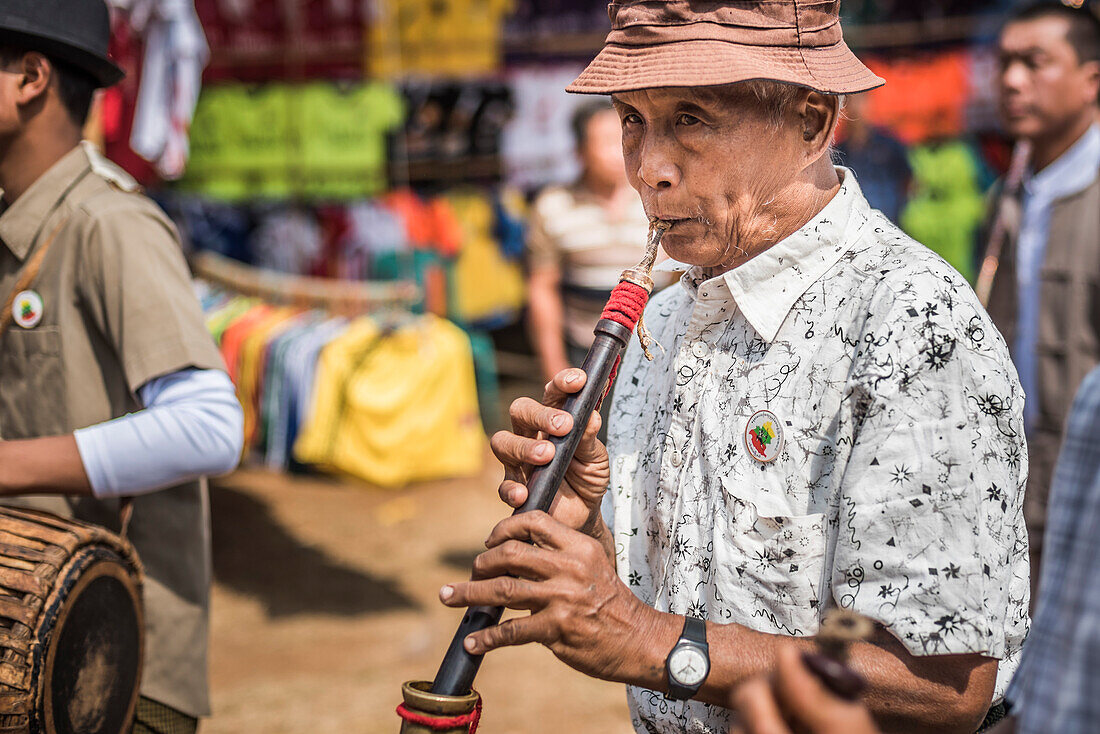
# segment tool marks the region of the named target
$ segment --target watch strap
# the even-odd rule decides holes
[[[691,646],[699,649],[707,658],[709,667],[709,649],[706,639],[706,626],[704,620],[689,616],[685,616],[685,623],[680,637],[666,659],[666,673],[669,689],[668,698],[676,700],[686,700],[691,698],[697,693],[703,682],[705,682],[706,676],[697,684],[693,686],[682,685],[676,680],[671,671],[671,660],[677,649],[683,646]]]
[[[696,617],[686,616],[684,627],[681,634],[680,640],[685,640],[699,644],[705,648],[707,647],[706,630],[705,621]]]

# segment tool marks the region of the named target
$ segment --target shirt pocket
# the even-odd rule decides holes
[[[1100,274],[1090,274],[1086,280],[1087,315],[1089,328],[1081,335],[1083,348],[1088,356],[1095,358],[1100,357]]]
[[[1070,272],[1051,267],[1043,267],[1039,275],[1039,303],[1032,306],[1038,311],[1037,321],[1036,346],[1039,353],[1062,357],[1070,343],[1070,335],[1067,331],[1071,320],[1066,315],[1074,312],[1073,296],[1074,290]]]
[[[0,353],[0,435],[7,440],[65,434],[68,424],[65,387],[61,358],[61,337],[58,327],[39,327],[30,331],[11,327],[3,337]]]
[[[825,514],[789,515],[757,505],[747,499],[725,492],[725,518],[716,534],[715,561],[718,566],[717,577],[718,594],[725,604],[725,621],[738,622],[758,631],[800,636],[816,633],[823,599],[825,571]]]

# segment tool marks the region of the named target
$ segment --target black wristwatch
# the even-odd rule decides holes
[[[708,676],[710,669],[709,650],[706,639],[706,628],[704,620],[687,616],[681,636],[666,659],[666,670],[669,686],[668,698],[679,700],[687,700],[695,695]]]

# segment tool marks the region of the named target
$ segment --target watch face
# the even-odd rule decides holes
[[[681,647],[673,651],[669,661],[669,669],[678,684],[687,687],[694,687],[702,683],[708,674],[709,664],[706,656],[698,649],[694,647]]]

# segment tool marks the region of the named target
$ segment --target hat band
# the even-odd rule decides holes
[[[606,38],[606,43],[628,46],[642,46],[701,40],[726,42],[740,45],[803,48],[834,46],[843,40],[842,30],[839,21],[821,29],[800,31],[794,27],[784,28],[735,27],[725,24],[710,22],[696,22],[689,26],[673,25],[638,25],[612,30]]]

